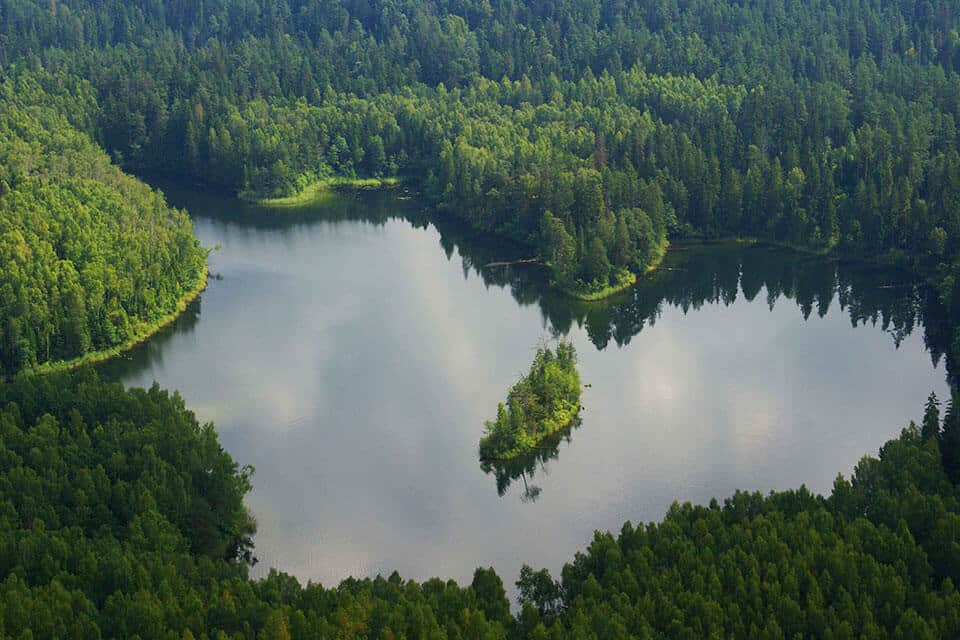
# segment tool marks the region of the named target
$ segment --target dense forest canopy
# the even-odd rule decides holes
[[[512,614],[501,578],[491,569],[478,569],[470,586],[432,578],[420,584],[396,576],[346,580],[337,586],[305,585],[280,572],[252,582],[248,577],[254,523],[242,505],[252,470],[240,467],[220,446],[212,425],[200,425],[179,396],[154,388],[125,390],[85,372],[65,376],[22,378],[0,386],[0,636],[15,638],[417,638],[742,638],[952,638],[960,635],[960,488],[960,414],[931,396],[921,426],[912,425],[881,448],[879,458],[864,458],[849,479],[840,476],[826,499],[802,489],[766,495],[741,493],[706,506],[674,505],[660,524],[625,524],[618,537],[602,532],[554,578],[524,566],[517,584],[521,607]]]
[[[420,585],[396,577],[345,581],[338,588],[302,587],[291,577],[275,573],[255,583],[246,578],[255,524],[242,505],[253,469],[241,467],[221,448],[212,424],[200,425],[178,395],[154,388],[126,390],[121,385],[101,382],[89,370],[69,377],[22,378],[0,386],[0,638],[142,638],[314,638],[419,637],[502,638],[510,610],[501,581],[492,571],[478,570],[470,588],[435,579]]]
[[[931,277],[944,318],[936,344],[960,354],[960,212],[960,15],[950,0],[674,1],[566,0],[552,3],[490,0],[364,2],[321,0],[96,1],[5,0],[0,7],[0,368],[3,374],[121,344],[170,313],[202,277],[204,257],[184,214],[110,162],[135,172],[163,174],[255,199],[290,194],[327,177],[399,176],[420,190],[437,215],[522,244],[549,266],[553,284],[580,293],[600,292],[657,263],[669,238],[745,235],[845,257],[897,262]],[[281,573],[250,582],[252,520],[242,506],[251,477],[221,449],[211,426],[201,426],[174,393],[123,389],[83,375],[43,380],[21,378],[0,387],[0,635],[21,638],[312,638],[542,638],[699,637],[935,638],[960,636],[960,412],[930,398],[921,427],[911,426],[822,498],[805,491],[736,495],[721,504],[675,506],[659,524],[625,526],[618,537],[602,533],[554,579],[544,571],[520,571],[521,609],[511,614],[500,577],[479,569],[469,587],[439,580],[350,579],[335,588],[301,584]],[[677,294],[695,302],[725,289]]]
[[[146,333],[148,327],[178,311],[185,295],[202,285],[206,254],[194,237],[186,213],[168,208],[162,196],[137,180],[122,173],[87,135],[70,126],[56,101],[47,100],[39,86],[25,79],[0,85],[0,325],[0,377],[26,367],[78,358],[92,352],[119,346]],[[76,95],[71,102],[94,101],[90,93]]]
[[[44,87],[55,95],[79,76],[89,81],[96,102],[69,115],[129,169],[169,174],[253,197],[288,194],[322,177],[400,175],[418,185],[443,214],[461,217],[476,227],[524,241],[549,263],[557,285],[577,291],[597,291],[656,262],[667,236],[742,234],[848,255],[899,260],[947,273],[957,251],[960,170],[955,124],[960,103],[958,14],[951,2],[800,2],[700,0],[688,3],[581,0],[544,4],[513,1],[414,2],[218,1],[200,4],[16,0],[0,8],[0,62],[10,74],[41,74]],[[952,302],[956,277],[945,282],[943,295]]]

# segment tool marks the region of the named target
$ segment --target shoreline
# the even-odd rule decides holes
[[[660,267],[672,247],[679,250],[686,246],[730,243],[743,246],[764,245],[789,250],[812,256],[830,257],[836,246],[813,249],[791,244],[766,240],[751,236],[725,236],[720,238],[681,240],[674,245],[667,239],[657,248],[653,261],[640,273],[629,271],[616,283],[594,292],[580,292],[575,289],[548,284],[548,288],[557,291],[567,298],[588,304],[603,301],[626,292],[640,283],[642,278],[655,272]],[[175,321],[199,296],[208,286],[209,269],[205,263],[198,284],[179,300],[175,311],[152,323],[122,344],[82,355],[70,360],[62,360],[22,370],[12,375],[47,375],[71,370],[112,359],[152,338],[155,334]],[[333,177],[313,181],[294,195],[277,198],[254,199],[238,196],[242,199],[259,207],[279,209],[305,207],[319,202],[337,190],[374,190],[395,188],[401,184],[399,178],[357,178]],[[578,416],[578,411],[559,428],[545,433],[532,446],[544,438],[569,425]],[[512,452],[509,457],[490,460],[509,460],[526,453],[527,449]],[[535,259],[524,259],[516,263],[534,263],[540,266],[549,266]],[[851,261],[871,264],[875,262],[855,259]],[[498,239],[498,234],[488,234]]]
[[[836,243],[819,248],[813,248],[786,242],[782,242],[771,240],[766,240],[753,236],[730,236],[718,238],[715,242],[731,242],[739,245],[752,246],[754,245],[767,246],[790,250],[798,253],[820,257],[827,257],[831,255],[836,247]],[[705,244],[713,241],[704,241]]]
[[[630,270],[626,279],[616,284],[609,285],[599,291],[586,293],[582,293],[570,288],[557,287],[557,289],[569,297],[582,302],[598,302],[627,291],[633,287],[639,282],[640,278],[653,272],[661,265],[667,254],[671,243],[666,239],[657,249],[656,254],[651,264],[646,267],[640,275]]]
[[[181,297],[176,306],[176,310],[149,324],[142,330],[122,344],[84,354],[70,360],[62,360],[44,363],[35,367],[22,370],[13,375],[42,376],[69,371],[84,366],[99,363],[116,357],[145,342],[178,319],[190,304],[194,302],[207,287],[209,276],[209,269],[205,262],[196,286]]]
[[[503,455],[493,458],[481,458],[480,463],[487,463],[508,462],[531,452],[545,439],[565,429],[573,424],[579,416],[581,408],[578,404],[574,411],[563,411],[564,420],[560,421],[552,421],[560,423],[558,426],[541,434],[527,446],[510,450]],[[573,414],[568,417],[565,415],[569,413]]]
[[[581,293],[570,288],[554,287],[570,298],[586,303],[599,302],[627,291],[637,285],[642,277],[651,274],[659,268],[670,249],[680,250],[684,247],[700,245],[705,246],[727,244],[743,246],[767,246],[815,257],[826,258],[833,257],[838,260],[844,259],[834,254],[835,245],[818,248],[811,248],[788,243],[762,239],[754,236],[724,236],[719,238],[682,240],[672,243],[668,240],[664,241],[652,263],[640,274],[630,272],[630,278],[620,284],[610,285],[599,291],[590,293]],[[883,261],[868,261],[854,258],[848,260],[854,263],[873,264],[880,266],[897,266]]]
[[[250,198],[239,195],[241,199],[264,208],[293,208],[307,206],[319,202],[332,192],[338,189],[374,190],[394,187],[399,185],[400,181],[397,177],[379,178],[355,178],[333,177],[313,181],[294,194],[275,198]]]

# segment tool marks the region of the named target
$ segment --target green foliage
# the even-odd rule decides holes
[[[561,605],[562,589],[560,584],[554,581],[545,569],[535,571],[525,563],[521,569],[519,578],[516,584],[519,594],[520,602],[525,605],[530,604],[535,608],[540,616],[551,616],[556,614]]]
[[[931,440],[937,440],[940,435],[941,422],[940,418],[939,403],[935,393],[931,391],[926,404],[922,423],[921,436],[924,441]]]
[[[212,424],[200,425],[179,396],[154,388],[126,390],[120,385],[103,383],[88,371],[68,376],[22,378],[0,386],[0,636],[18,638],[327,638],[414,637],[503,639],[511,617],[502,583],[492,570],[478,570],[470,588],[435,579],[419,584],[396,577],[345,581],[333,590],[314,584],[303,587],[294,578],[275,572],[254,583],[247,576],[254,522],[243,506],[252,470],[239,467],[219,444]]]
[[[818,251],[900,262],[933,274],[946,320],[936,331],[960,355],[960,143],[960,17],[950,0],[886,3],[834,0],[786,3],[711,0],[626,4],[612,0],[364,3],[318,0],[208,0],[203,3],[9,0],[0,10],[0,374],[121,344],[173,310],[200,277],[204,260],[184,214],[110,164],[93,139],[130,170],[162,173],[257,198],[289,196],[323,180],[400,176],[419,188],[438,213],[537,250],[559,288],[598,295],[657,263],[669,236],[745,235]],[[396,577],[347,581],[331,591],[276,573],[252,583],[244,571],[252,525],[241,504],[249,479],[181,404],[160,390],[129,391],[82,378],[20,381],[0,388],[0,637],[455,638],[960,637],[960,508],[960,420],[951,401],[939,426],[932,398],[920,433],[911,427],[822,499],[802,490],[761,496],[739,493],[720,506],[676,505],[659,525],[625,526],[618,538],[603,533],[554,580],[543,571],[521,571],[522,611],[513,619],[495,573],[478,571],[470,588],[434,579],[420,585]],[[560,348],[512,390],[485,440],[488,453],[510,454],[575,416],[579,386],[571,347],[569,368],[560,367]],[[797,290],[806,314],[825,298]],[[684,290],[671,299],[694,304],[705,294]],[[893,309],[895,331],[915,320]],[[760,282],[743,282],[744,295],[757,295]],[[850,314],[865,320],[867,303]],[[628,335],[637,313],[622,322]]]
[[[579,415],[568,426],[542,438],[535,447],[508,459],[492,459],[482,460],[480,465],[485,474],[493,474],[496,484],[497,494],[502,497],[506,494],[511,484],[518,480],[522,480],[523,490],[520,496],[521,502],[537,502],[542,492],[542,487],[534,483],[538,474],[547,475],[547,463],[558,458],[561,441],[569,444],[572,439],[572,432],[582,424]]]
[[[673,505],[660,524],[624,525],[619,536],[598,532],[587,550],[564,567],[559,582],[546,571],[523,566],[517,584],[521,607],[516,617],[510,613],[503,584],[493,569],[478,569],[469,587],[433,578],[419,585],[396,576],[346,580],[331,590],[274,571],[254,582],[247,577],[253,523],[241,500],[250,487],[250,469],[239,467],[219,445],[212,425],[199,425],[180,398],[157,388],[124,390],[121,385],[102,383],[90,371],[69,376],[21,378],[0,387],[0,635],[5,637],[70,638],[374,638],[407,637],[504,639],[508,638],[749,637],[848,637],[854,629],[873,638],[951,638],[960,635],[960,491],[941,463],[940,448],[913,426],[860,462],[850,480],[838,477],[830,498],[816,496],[803,489],[768,494],[738,492],[719,506]]]
[[[581,388],[579,375],[576,368],[577,358],[575,349],[571,343],[561,340],[556,346],[556,353],[546,346],[539,347],[527,375],[523,376],[509,391],[506,404],[500,403],[496,420],[486,422],[484,436],[480,439],[479,451],[481,460],[504,460],[526,453],[544,438],[570,425],[579,413]]]
[[[783,4],[706,0],[626,6],[612,0],[578,0],[562,3],[472,0],[438,4],[404,0],[384,6],[334,0],[213,0],[188,9],[167,1],[135,6],[119,1],[64,0],[52,8],[39,0],[16,0],[0,16],[3,38],[0,61],[14,81],[32,83],[83,132],[91,133],[129,169],[165,174],[256,198],[290,197],[316,181],[400,176],[421,189],[442,215],[454,216],[481,230],[524,242],[551,264],[551,276],[561,288],[594,297],[623,281],[622,270],[639,273],[654,263],[668,236],[746,235],[816,250],[911,263],[932,271],[956,262],[960,173],[956,121],[960,113],[960,16],[949,1],[864,5],[856,0]],[[548,211],[561,222],[574,250],[553,223],[545,230],[542,221]]]
[[[661,523],[644,525],[625,524],[619,536],[598,532],[587,551],[563,568],[561,583],[554,583],[548,574],[524,568],[519,585],[522,604],[532,607],[548,638],[844,637],[956,637],[960,630],[960,595],[954,587],[960,575],[960,493],[941,467],[937,447],[926,444],[914,426],[881,448],[879,459],[863,458],[849,481],[840,476],[829,499],[813,495],[805,489],[763,495],[739,492],[720,505],[714,501],[708,506],[673,505]],[[535,627],[526,637],[538,637]]]
[[[168,208],[160,194],[111,165],[108,159],[86,135],[71,127],[63,116],[47,106],[25,106],[21,95],[30,93],[30,86],[0,85],[0,220],[0,376],[47,363],[72,359],[129,342],[182,307],[182,300],[202,285],[206,255],[193,236],[190,222],[185,213]]]
[[[954,395],[951,399],[945,412],[942,427],[939,433],[939,447],[942,454],[942,462],[945,473],[954,483],[960,483],[960,416],[957,405],[958,396]]]

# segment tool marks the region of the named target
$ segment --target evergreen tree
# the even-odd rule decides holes
[[[931,392],[926,402],[922,425],[921,435],[924,441],[931,439],[938,439],[940,434],[940,419],[939,402],[935,392]]]
[[[945,413],[940,438],[940,449],[944,471],[949,479],[955,483],[960,483],[960,415],[957,411],[956,404],[957,395],[953,395],[948,403]]]

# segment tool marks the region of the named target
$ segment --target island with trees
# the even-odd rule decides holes
[[[581,388],[575,348],[567,340],[559,340],[554,351],[544,344],[538,348],[529,371],[509,390],[506,403],[499,403],[496,420],[485,422],[484,436],[480,439],[479,452],[481,461],[508,460],[529,452],[543,439],[569,426],[579,416]]]

